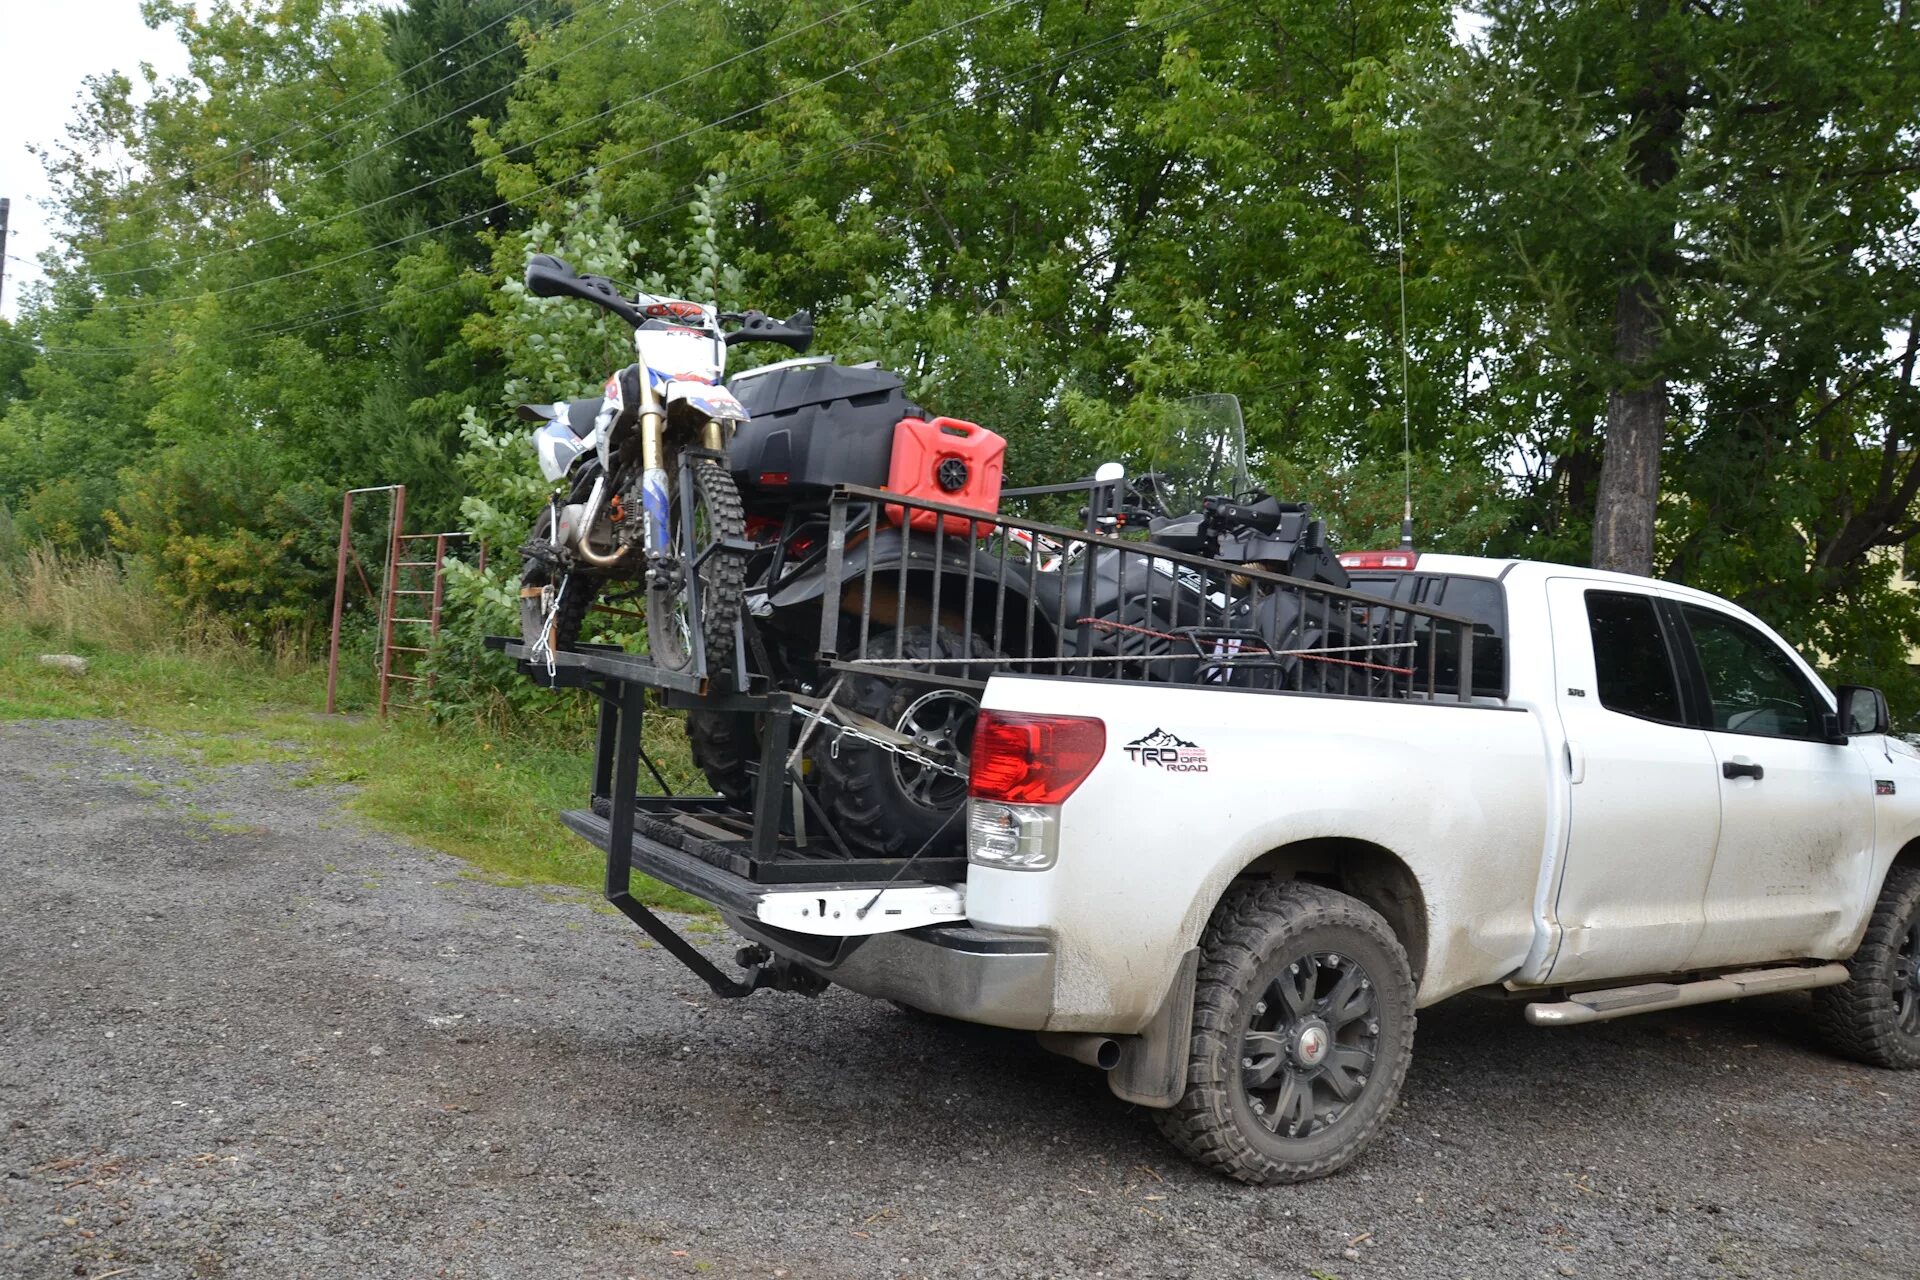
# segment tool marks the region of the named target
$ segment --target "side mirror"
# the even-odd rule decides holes
[[[573,290],[567,289],[564,285],[577,279],[576,273],[565,261],[548,254],[536,254],[529,259],[524,275],[523,282],[528,292],[537,297],[554,297],[572,294]]]
[[[1838,690],[1838,726],[1841,734],[1852,736],[1888,733],[1890,726],[1890,715],[1885,697],[1879,689],[1867,686],[1843,685]]]
[[[1127,474],[1124,465],[1116,461],[1110,461],[1100,465],[1095,472],[1093,477],[1095,484],[1108,484],[1123,480]]]

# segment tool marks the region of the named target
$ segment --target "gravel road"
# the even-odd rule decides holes
[[[931,1023],[845,992],[718,1001],[634,929],[583,895],[471,879],[459,861],[365,829],[340,810],[340,790],[296,786],[298,766],[246,766],[200,775],[124,726],[76,721],[0,724],[0,1243],[0,1275],[27,1277],[417,1277],[1320,1276],[1920,1276],[1920,1080],[1829,1059],[1805,1030],[1805,997],[1778,997],[1558,1032],[1527,1028],[1514,1004],[1472,998],[1422,1013],[1414,1068],[1384,1137],[1344,1175],[1303,1187],[1250,1190],[1189,1169],[1087,1069],[1040,1052],[1019,1034]],[[719,930],[700,937],[719,956],[734,944]]]

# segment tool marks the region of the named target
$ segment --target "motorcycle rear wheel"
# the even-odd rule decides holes
[[[563,652],[574,648],[599,585],[598,580],[556,569],[538,555],[523,556],[520,601],[522,642],[531,650],[537,649],[545,631],[547,652]],[[544,511],[532,530],[530,544],[545,542],[549,536],[550,513]]]

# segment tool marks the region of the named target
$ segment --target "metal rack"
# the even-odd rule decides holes
[[[965,859],[921,849],[906,857],[863,857],[848,848],[805,783],[801,763],[813,734],[851,733],[911,755],[912,741],[834,706],[837,681],[862,674],[978,689],[994,674],[1202,685],[1331,697],[1470,701],[1474,625],[1464,617],[1219,562],[1099,532],[1047,525],[851,486],[837,489],[820,509],[792,511],[776,548],[785,548],[797,521],[825,522],[819,548],[795,558],[777,549],[755,586],[770,598],[812,574],[836,589],[821,601],[816,666],[827,688],[821,697],[775,689],[746,669],[745,654],[765,652],[751,612],[738,622],[736,670],[709,680],[700,651],[686,670],[670,670],[614,647],[589,645],[537,657],[516,637],[488,637],[486,645],[514,659],[522,673],[545,688],[586,690],[600,702],[590,807],[561,815],[570,828],[606,852],[606,898],[724,996],[806,980],[763,958],[744,983],[723,973],[632,894],[632,867],[639,850],[656,878],[749,916],[762,890],[831,883],[837,888],[952,884],[966,877]],[[675,795],[642,743],[650,691],[659,708],[748,713],[759,722],[760,753],[749,804],[737,808],[721,797]],[[945,661],[905,654],[898,637],[917,616],[980,637],[988,652]],[[1070,571],[1108,555],[1123,615],[1103,616],[1093,574]],[[695,548],[690,534],[683,561],[691,571],[712,548]],[[1104,507],[1096,494],[1089,507],[1089,527],[1097,529]],[[1042,546],[1059,549],[1058,568],[1043,568]],[[697,588],[692,594],[693,632],[700,634]],[[641,790],[642,770],[658,791]]]

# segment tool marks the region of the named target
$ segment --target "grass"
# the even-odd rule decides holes
[[[199,774],[257,761],[302,765],[298,785],[345,785],[347,808],[370,823],[468,861],[480,873],[506,882],[562,885],[598,891],[604,872],[604,855],[561,826],[559,810],[583,807],[590,783],[592,735],[584,712],[516,733],[482,725],[428,722],[417,712],[397,713],[384,725],[370,715],[324,716],[324,667],[286,650],[263,653],[212,625],[182,620],[146,584],[108,561],[31,553],[20,567],[0,570],[0,720],[106,718],[151,731],[133,750],[171,755]],[[677,790],[695,778],[677,722],[651,716],[646,729],[649,749]],[[636,877],[635,894],[654,906],[704,913],[710,910],[693,897],[647,879]],[[40,666],[39,654],[78,653],[90,663],[84,676]],[[343,705],[367,705],[371,689],[361,661],[344,689]],[[244,811],[203,815],[210,830],[252,830]]]

